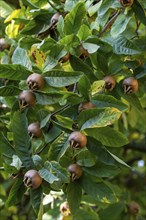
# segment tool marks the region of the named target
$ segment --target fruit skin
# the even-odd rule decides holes
[[[39,174],[36,170],[30,170],[25,173],[23,181],[26,187],[28,187],[32,189],[37,189],[42,183],[42,179]]]
[[[60,206],[60,210],[61,214],[65,216],[69,216],[71,214],[70,211],[69,206],[67,201],[63,202]]]
[[[40,138],[42,135],[42,131],[38,122],[33,122],[35,123],[31,123],[28,127],[28,133],[29,133],[31,137],[36,138]]]
[[[138,83],[137,79],[136,79],[133,77],[128,77],[130,78],[125,78],[123,81],[124,93],[126,94],[130,94],[138,91]]]
[[[132,201],[129,205],[128,203],[128,210],[131,215],[138,215],[138,214],[140,210],[140,208],[139,204],[133,201],[133,203]]]
[[[69,164],[68,170],[71,174],[71,180],[74,181],[78,179],[82,176],[83,172],[81,167],[77,164],[71,164],[70,166]]]
[[[58,12],[54,14],[51,19],[51,24],[53,24],[53,25],[57,23],[60,16],[60,12],[59,14]]]
[[[125,7],[127,7],[132,6],[132,5],[134,2],[134,0],[119,0],[120,4]]]
[[[67,62],[70,58],[70,54],[68,52],[66,55],[62,57],[59,61],[62,63],[63,63]]]
[[[79,44],[78,49],[81,53],[80,58],[83,59],[81,58],[85,59],[84,58],[89,56],[89,54],[87,50],[81,45],[80,46]]]
[[[31,91],[27,90],[23,90],[19,95],[18,100],[19,98],[19,105],[21,110],[24,109],[29,106],[34,106],[36,102],[36,98],[34,93]]]
[[[89,102],[83,102],[79,105],[78,110],[79,113],[82,111],[93,108],[97,108],[96,107],[93,103]]]
[[[27,79],[26,82],[29,87],[29,89],[34,90],[39,90],[43,88],[45,84],[45,80],[44,80],[43,76],[37,73],[35,73],[31,74]]]
[[[115,79],[111,76],[106,76],[102,79],[105,81],[105,89],[108,91],[112,91],[114,88],[116,84],[116,83]]]
[[[87,139],[85,135],[79,131],[76,131],[72,132],[69,136],[68,141],[69,139],[70,146],[76,149],[85,147],[87,143]]]

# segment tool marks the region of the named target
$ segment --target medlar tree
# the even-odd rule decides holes
[[[1,154],[0,169],[1,184],[0,189],[0,203],[1,219],[28,219],[32,219],[91,220],[132,220],[137,219],[141,220],[146,218],[145,208],[146,202],[144,193],[146,189],[145,178],[145,168],[144,155],[146,151],[145,137],[146,129],[146,116],[145,112],[146,104],[146,34],[145,30],[146,22],[146,2],[141,0],[65,0],[41,0],[30,0],[10,1],[1,1],[0,72],[0,150]]]

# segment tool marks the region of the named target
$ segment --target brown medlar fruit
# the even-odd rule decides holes
[[[37,189],[42,183],[42,179],[38,172],[35,170],[30,170],[25,173],[23,181],[26,187],[33,189]]]
[[[69,164],[68,171],[70,172],[71,176],[71,180],[74,181],[80,178],[81,177],[83,172],[81,168],[78,164],[71,164],[70,166]]]
[[[68,61],[70,57],[70,54],[68,53],[60,59],[59,62],[64,63]]]
[[[138,203],[134,202],[130,202],[132,203],[128,204],[128,210],[131,215],[138,215],[139,211],[140,211],[140,207]]]
[[[76,131],[72,132],[69,136],[68,141],[69,139],[70,146],[76,149],[85,147],[87,143],[87,139],[85,135],[79,131]]]
[[[111,76],[106,76],[102,79],[105,81],[105,87],[104,85],[105,90],[110,91],[112,91],[114,88],[116,84],[116,83],[115,79]]]
[[[29,89],[34,90],[39,90],[43,88],[45,83],[45,81],[42,75],[37,73],[32,73],[34,74],[29,75],[26,81],[26,82],[28,85]]]
[[[57,12],[57,13],[54,14],[51,19],[51,24],[53,25],[57,23],[59,19],[60,15],[61,14]]]
[[[19,98],[19,103],[20,109],[23,109],[30,106],[34,106],[36,102],[36,98],[34,93],[31,91],[26,90],[22,91],[19,95],[18,100]]]
[[[28,131],[29,135],[33,138],[40,138],[42,135],[42,131],[38,122],[33,122],[35,123],[31,123],[28,127]]]
[[[69,206],[67,201],[63,202],[60,206],[60,210],[61,214],[65,216],[69,216],[71,214],[70,211]]]
[[[97,108],[96,107],[93,103],[89,102],[83,102],[79,105],[78,110],[79,114],[81,111],[93,108]]]
[[[10,44],[7,44],[4,38],[0,38],[0,51],[4,51],[5,49],[9,49],[10,48]]]
[[[82,58],[80,59],[85,58],[89,56],[89,53],[87,49],[85,49],[81,44],[80,46],[79,44],[78,49],[81,53],[80,58]]]
[[[127,7],[132,6],[132,5],[134,2],[134,0],[119,0],[120,4],[125,7]]]
[[[130,94],[138,91],[138,80],[133,77],[130,77],[123,80],[124,93],[126,94]]]

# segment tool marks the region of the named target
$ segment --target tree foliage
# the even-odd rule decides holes
[[[145,197],[146,187],[144,183],[145,171],[144,155],[146,151],[145,139],[146,127],[146,80],[146,34],[145,30],[146,22],[146,2],[139,0],[130,0],[131,5],[127,6],[124,0],[101,0],[71,1],[27,0],[9,1],[1,1],[0,66],[0,144],[1,159],[0,166],[1,177],[0,196],[0,210],[2,219],[35,219],[90,220],[130,220],[144,220],[146,216],[145,210],[146,202]],[[24,183],[23,179],[26,172],[32,169],[38,171],[38,175],[43,179],[42,184],[37,189],[33,189],[33,181],[30,185],[29,178]],[[75,131],[80,131],[81,138],[75,137],[69,141],[70,134]],[[72,164],[76,164],[82,169],[71,171],[67,168]],[[27,80],[33,73],[37,73],[34,79]],[[125,78],[130,78],[130,83],[123,84]],[[33,123],[33,130],[28,130],[28,126]],[[36,78],[40,74],[42,82]]]

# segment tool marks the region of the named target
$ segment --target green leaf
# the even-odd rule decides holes
[[[84,206],[82,208],[78,210],[74,216],[74,220],[82,220],[80,219],[89,220],[89,219],[92,220],[100,220],[98,214],[97,213],[93,211],[93,209],[88,207],[87,211]]]
[[[54,160],[59,161],[59,160],[65,153],[69,146],[68,139],[68,135],[64,134],[63,132],[51,145],[49,149],[48,156],[50,160]]]
[[[94,138],[99,141],[104,145],[108,146],[109,147],[120,147],[126,145],[128,142],[128,140],[125,135],[124,135],[120,132],[109,127],[104,127],[106,128],[89,128],[84,130],[84,131],[86,134],[86,135]]]
[[[122,219],[120,218],[120,214],[124,211],[125,207],[125,204],[122,200],[122,202],[114,204],[109,205],[108,207],[99,211],[99,215],[101,219],[102,220],[111,220],[116,219],[114,220],[118,219]]]
[[[64,96],[63,95],[56,92],[52,93],[48,93],[39,92],[35,93],[35,94],[37,101],[37,103],[41,105],[49,105],[57,103],[59,103],[60,99]]]
[[[81,24],[79,31],[78,32],[78,36],[81,41],[85,41],[88,37],[92,35],[91,31],[87,25],[83,24],[82,26]]]
[[[123,35],[119,35],[117,38],[113,38],[111,37],[103,39],[113,47],[114,53],[118,54],[129,55],[133,55],[140,54],[140,50],[139,49],[132,41],[128,39],[124,36]]]
[[[22,165],[22,163],[20,159],[17,155],[13,155],[12,159],[12,163],[10,165],[14,167],[18,170],[20,170],[20,169]]]
[[[96,44],[84,42],[82,45],[83,45],[83,48],[87,50],[89,54],[95,53],[100,47],[101,46],[96,45]]]
[[[9,142],[2,132],[0,132],[0,150],[1,154],[7,157],[13,158],[11,157],[15,154],[16,154],[15,150]]]
[[[4,78],[12,80],[25,80],[32,72],[31,73],[28,69],[21,65],[17,64],[1,64],[0,73],[0,78]]]
[[[9,195],[6,201],[6,206],[8,207],[16,205],[22,200],[23,195],[25,191],[26,190],[24,185],[22,179],[19,178],[18,180],[17,178],[11,189],[9,193]]]
[[[10,5],[3,1],[0,2],[1,10],[1,15],[0,15],[2,18],[6,18],[8,16],[13,12],[13,9],[14,8],[10,7]]]
[[[18,95],[21,91],[18,87],[12,86],[3,86],[1,87],[0,88],[0,96],[5,97],[14,96]]]
[[[81,77],[82,77],[83,73],[81,72],[66,72],[58,70],[51,70],[53,71],[46,72],[44,73],[45,77],[45,81],[46,81],[48,85],[55,87],[62,87],[70,85],[75,83],[78,82]]]
[[[67,187],[67,199],[71,213],[74,214],[77,212],[80,206],[81,199],[82,195],[82,190],[80,186],[77,181],[73,181],[75,182],[71,182]]]
[[[39,171],[40,176],[46,181],[51,184],[55,182],[55,181],[59,181],[59,178],[58,178],[49,171],[47,167],[45,167],[40,170]]]
[[[84,167],[83,170],[90,175],[96,176],[99,177],[112,177],[116,175],[121,171],[118,167],[114,165],[109,165],[109,164],[107,165],[100,162],[102,161],[98,162],[97,162],[95,166],[88,168],[89,167]]]
[[[72,126],[74,123],[74,121],[68,117],[64,117],[60,115],[55,115],[55,118],[57,119],[57,124],[56,124],[56,119],[54,122],[56,125],[57,125],[58,124],[60,128],[64,129],[62,130],[72,131]]]
[[[47,167],[48,170],[54,175],[63,183],[69,183],[70,179],[70,175],[69,173],[65,168],[61,167],[59,163],[55,161],[50,161],[52,162],[46,162],[44,166]]]
[[[130,168],[128,164],[127,164],[122,160],[115,155],[111,153],[111,152],[107,150],[108,153],[119,163],[129,168]]]
[[[109,9],[110,8],[112,7],[113,1],[114,0],[104,0],[101,5],[99,9],[98,14],[99,16],[103,16]]]
[[[14,64],[18,64],[22,65],[27,68],[31,71],[32,69],[31,62],[28,55],[26,50],[21,48],[17,47],[14,52],[12,58],[12,63]]]
[[[35,189],[31,189],[30,192],[30,197],[32,206],[37,216],[38,214],[42,203],[43,197],[43,191],[41,185],[39,188]]]
[[[89,94],[91,89],[91,85],[89,80],[85,75],[83,76],[82,76],[78,83],[78,88],[79,92],[85,99],[86,100],[90,100],[90,94]]]
[[[133,6],[132,4],[132,8],[136,15],[143,24],[146,25],[146,18],[145,9],[142,5],[138,0],[135,0]]]
[[[128,24],[132,17],[132,13],[127,14],[129,15],[121,14],[119,15],[114,23],[111,28],[111,34],[113,37],[117,37],[119,35],[123,32],[124,32]]]
[[[97,94],[96,96],[92,97],[93,103],[97,105],[95,106],[99,106],[97,107],[99,108],[111,107],[119,109],[121,111],[126,111],[128,108],[128,106],[122,102],[118,100],[114,97],[110,95]]]
[[[87,150],[83,150],[85,151],[81,151],[78,155],[77,153],[76,160],[77,158],[77,164],[81,165],[79,166],[89,167],[94,166],[96,162],[96,159],[93,154],[92,154]]]
[[[120,118],[121,114],[121,113],[118,109],[114,108],[96,109],[97,108],[93,109],[89,109],[81,112],[78,118],[79,122],[79,126],[81,126],[81,130],[87,129],[88,128],[105,127],[112,124]]]
[[[17,112],[15,112],[13,116],[11,127],[12,127],[13,136],[15,147],[16,152],[18,156],[19,157],[23,164],[26,168],[30,168],[34,166],[33,161],[31,155],[32,154],[31,152],[30,139],[27,128],[28,126],[26,115],[25,113]]]
[[[90,81],[91,82],[92,82],[96,79],[94,75],[93,71],[91,67],[85,63],[81,62],[83,61],[78,58],[74,56],[71,56],[70,59],[70,63],[72,67],[75,71],[80,71],[84,73]]]
[[[79,2],[66,16],[65,18],[64,29],[65,34],[68,35],[73,33],[77,33],[77,32],[79,29],[82,23],[82,21],[86,14],[86,11],[85,6],[83,2]]]
[[[68,51],[72,50],[73,47],[77,47],[80,43],[79,38],[74,34],[69,34],[71,35],[67,35],[61,39],[60,39],[59,43],[63,45],[64,45],[65,49]]]
[[[117,199],[113,191],[103,182],[101,182],[97,183],[92,181],[89,176],[85,176],[85,174],[83,177],[79,179],[79,183],[85,192],[90,195],[96,200],[102,203],[104,203],[109,204],[117,201]]]

